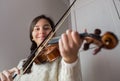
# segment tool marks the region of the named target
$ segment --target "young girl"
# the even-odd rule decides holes
[[[82,43],[83,40],[81,39],[80,38],[78,33],[72,30],[67,30],[66,32],[62,34],[58,44],[59,45],[59,49],[61,57],[52,62],[48,62],[41,64],[36,64],[34,61],[33,63],[29,69],[29,70],[25,71],[27,72],[21,76],[20,68],[22,67],[25,60],[21,60],[17,67],[15,67],[9,70],[6,70],[0,73],[0,81],[13,81],[12,77],[14,73],[16,73],[18,74],[14,81],[81,81],[80,64],[78,54],[79,48],[81,47]],[[37,17],[32,21],[30,28],[30,39],[32,43],[31,48],[31,53],[38,45],[42,44],[41,43],[49,33],[52,29],[53,31],[54,24],[52,20],[48,17],[44,16],[46,15],[42,15]]]

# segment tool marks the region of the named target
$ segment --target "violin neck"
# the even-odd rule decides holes
[[[60,36],[56,37],[54,37],[47,43],[50,44],[54,44],[58,43],[58,41],[60,38]],[[78,35],[82,38],[86,37],[87,35],[88,37],[88,33],[81,33]]]

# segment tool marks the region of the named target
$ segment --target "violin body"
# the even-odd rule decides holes
[[[36,58],[34,62],[37,64],[48,62],[51,62],[57,59],[60,55],[59,48],[58,49],[58,44],[51,44],[53,45],[49,45],[44,48],[39,54],[37,58]]]

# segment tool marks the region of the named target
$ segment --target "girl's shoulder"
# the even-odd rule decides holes
[[[27,59],[24,59],[20,60],[17,66],[18,68],[22,68],[23,64],[25,63]]]

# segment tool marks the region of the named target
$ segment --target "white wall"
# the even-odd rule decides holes
[[[35,17],[42,14],[46,14],[48,16],[52,17],[55,22],[57,22],[62,15],[65,10],[67,9],[67,5],[68,5],[67,1],[61,0],[0,0],[0,71],[4,70],[5,69],[9,69],[17,65],[19,61],[20,60],[27,57],[30,53],[30,47],[31,43],[29,39],[29,27],[30,23],[34,17]],[[62,30],[63,31],[67,28],[63,27],[65,28]],[[58,32],[60,34],[61,31]],[[66,23],[65,25],[67,25]]]
[[[73,29],[77,30],[79,32],[84,32],[84,29],[86,29],[91,33],[93,32],[95,28],[99,28],[103,31],[101,32],[104,33],[107,31],[111,31],[115,33],[118,37],[120,40],[120,19],[118,16],[120,13],[120,0],[114,0],[115,1],[116,1],[117,8],[119,12],[119,14],[117,14],[116,10],[113,3],[113,0],[83,0],[78,0],[77,5],[76,3],[75,8],[72,12],[72,25]],[[120,43],[116,48],[112,50],[108,50],[102,49],[102,51],[97,54],[99,55],[92,55],[93,49],[92,49],[88,51],[80,52],[81,64],[82,73],[82,77],[83,81],[120,81],[120,47]],[[70,0],[71,2],[74,0]]]

